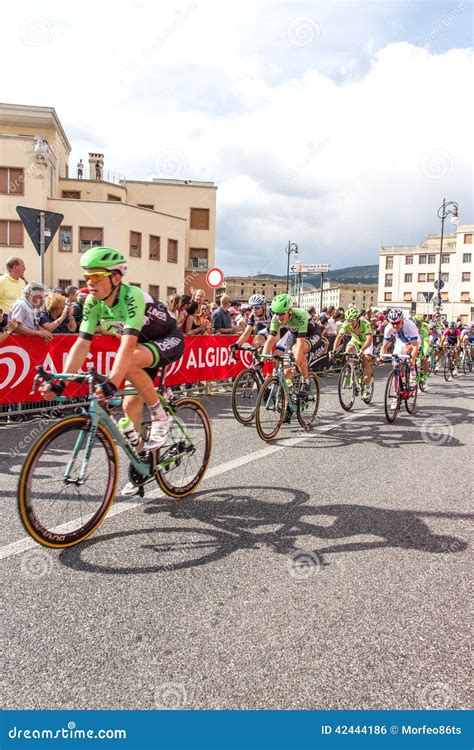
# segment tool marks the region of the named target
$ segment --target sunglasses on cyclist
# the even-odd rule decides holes
[[[261,309],[262,307],[262,305],[252,305],[252,309],[257,310],[257,309]]]
[[[286,313],[288,312],[275,312],[277,313],[273,313],[278,317],[283,317],[288,314]]]
[[[391,325],[396,326],[403,325],[403,320],[400,320],[395,322]]]
[[[99,272],[88,273],[84,273],[84,277],[86,281],[90,281],[94,283],[98,282],[104,278],[112,275],[112,272],[103,271],[99,271]]]

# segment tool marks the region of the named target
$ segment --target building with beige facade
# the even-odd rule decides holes
[[[440,246],[440,234],[433,234],[428,236],[420,245],[381,247],[379,265],[378,305],[385,307],[400,307],[405,310],[425,314],[433,314],[437,292],[434,285],[439,276]],[[474,225],[458,225],[456,234],[444,234],[441,271],[441,278],[444,285],[441,291],[441,313],[451,320],[461,316],[463,323],[474,319],[474,297],[473,290],[474,270],[472,248]]]
[[[286,280],[281,280],[267,277],[234,276],[225,278],[223,283],[216,292],[217,299],[224,294],[228,294],[235,303],[246,303],[251,295],[258,293],[263,295],[270,301],[277,295],[286,292]]]
[[[342,284],[332,281],[323,282],[322,297],[321,302],[321,290],[315,288],[309,291],[303,291],[299,296],[299,304],[304,309],[315,308],[318,314],[322,308],[333,306],[337,308],[341,307],[347,309],[349,304],[353,304],[359,309],[368,309],[376,304],[377,296],[377,284]],[[296,305],[298,302],[298,296],[296,293],[293,297]]]
[[[27,280],[40,280],[38,255],[16,212],[17,205],[63,214],[64,219],[45,256],[45,283],[50,287],[72,284],[83,286],[79,255],[90,247],[104,245],[119,248],[128,258],[127,282],[138,285],[155,296],[163,298],[175,290],[179,293],[203,287],[211,300],[215,292],[206,285],[206,272],[215,262],[216,210],[216,187],[213,183],[162,179],[148,181],[130,180],[107,169],[103,153],[91,152],[81,171],[69,165],[71,146],[54,108],[0,104],[0,239],[1,267],[8,256],[19,256],[25,261]]]

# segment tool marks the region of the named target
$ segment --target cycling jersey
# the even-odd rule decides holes
[[[293,308],[289,320],[284,325],[285,330],[290,331],[295,334],[297,338],[311,338],[317,331],[318,326],[305,310],[298,308]],[[272,317],[270,329],[270,335],[275,335],[279,332],[282,325],[277,315]]]
[[[384,331],[384,341],[389,341],[394,338],[396,338],[404,344],[409,344],[414,342],[415,340],[420,342],[420,337],[418,333],[418,330],[414,322],[408,319],[404,319],[403,324],[400,330],[394,328],[391,323],[388,323]]]
[[[369,336],[372,335],[372,328],[370,322],[363,318],[359,318],[359,329],[355,331],[349,321],[346,321],[341,327],[339,333],[344,334],[348,334],[351,336],[351,340],[359,347],[363,346]]]
[[[451,329],[448,328],[444,330],[444,336],[447,340],[449,344],[453,345],[457,343],[458,338],[461,334],[461,332],[459,328]]]
[[[430,334],[430,330],[428,325],[426,322],[422,322],[420,326],[419,331],[422,342],[428,340]]]
[[[271,321],[272,317],[271,311],[269,307],[265,306],[263,315],[257,316],[254,311],[250,315],[248,319],[247,325],[255,327],[255,333],[260,333],[260,331],[267,328]]]
[[[117,298],[110,308],[104,301],[96,299],[93,295],[89,294],[86,298],[83,310],[83,316],[79,331],[79,337],[91,340],[98,326],[105,332],[111,331],[124,335],[136,335],[139,343],[163,338],[176,329],[176,321],[170,314],[164,304],[156,300],[138,287],[121,284]]]

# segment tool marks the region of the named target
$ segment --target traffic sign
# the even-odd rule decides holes
[[[300,272],[299,268],[300,269],[301,264],[292,264],[290,267],[290,272],[293,273],[298,273]]]
[[[433,302],[435,306],[440,306],[442,302],[441,297],[439,296],[437,296],[433,298]]]
[[[298,263],[290,266],[290,273],[326,273],[331,270],[331,266],[327,264],[310,264]]]
[[[63,220],[64,214],[55,213],[27,207],[17,206],[16,210],[30,237],[39,255],[41,256],[41,233],[40,214],[44,215],[44,229],[43,233],[44,239],[44,253],[47,250],[52,240]]]
[[[441,289],[445,286],[445,282],[442,280],[436,280],[434,283],[434,287],[436,290]]]
[[[224,274],[222,270],[217,267],[212,267],[214,268],[209,269],[206,275],[206,282],[209,287],[213,288],[217,288],[223,283],[224,279]]]

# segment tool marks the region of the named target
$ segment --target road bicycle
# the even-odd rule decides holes
[[[443,370],[445,382],[449,382],[451,378],[455,379],[457,377],[456,366],[454,358],[455,347],[450,346],[446,350],[444,356],[444,366]]]
[[[429,370],[429,374],[436,374],[436,367],[439,363],[436,355],[439,351],[439,346],[431,344],[430,347],[428,356]]]
[[[402,401],[404,401],[406,410],[410,415],[415,411],[418,389],[418,384],[416,378],[412,378],[408,361],[411,355],[382,355],[382,361],[392,361],[393,368],[388,377],[385,392],[384,405],[386,418],[389,423],[393,423],[397,417]]]
[[[320,388],[318,376],[310,371],[307,390],[302,388],[303,382],[299,370],[296,371],[292,380],[285,377],[285,370],[296,368],[293,352],[286,352],[279,360],[275,374],[266,378],[259,391],[256,406],[256,427],[260,438],[266,441],[273,440],[278,433],[285,418],[291,420],[291,416],[296,414],[300,425],[305,429],[310,429],[314,423],[318,412],[320,397]],[[263,359],[273,359],[273,355],[261,355]]]
[[[161,369],[157,394],[163,408],[173,420],[165,444],[154,451],[134,450],[120,429],[114,417],[115,410],[119,417],[122,398],[128,392],[120,392],[104,406],[99,403],[94,386],[105,380],[91,368],[87,374],[51,374],[38,366],[32,393],[41,381],[52,382],[59,380],[87,384],[89,397],[80,415],[67,417],[47,428],[37,439],[26,458],[20,474],[18,486],[18,503],[21,520],[27,532],[38,542],[46,547],[63,548],[77,544],[93,533],[104,519],[115,497],[119,475],[119,464],[117,446],[123,449],[129,461],[129,480],[138,487],[142,497],[145,484],[156,481],[165,494],[179,500],[195,490],[203,478],[209,462],[211,447],[211,428],[207,412],[200,403],[188,398],[168,401],[166,397],[165,372]],[[55,400],[66,400],[60,396]]]
[[[253,422],[255,415],[257,397],[261,386],[266,378],[262,373],[262,368],[257,366],[261,359],[259,350],[254,347],[239,347],[235,346],[233,350],[237,359],[241,351],[249,352],[252,356],[252,362],[250,366],[238,374],[233,383],[231,398],[232,409],[235,417],[241,424],[249,424]]]
[[[471,351],[471,346],[469,343],[468,345],[464,344],[460,353],[459,370],[462,366],[463,373],[467,375],[472,372],[473,366]]]
[[[426,371],[424,365],[424,360],[425,358],[420,348],[417,356],[415,366],[417,381],[420,391],[426,392],[428,388],[428,383],[429,371],[430,370]]]
[[[340,404],[345,411],[350,411],[354,405],[356,397],[360,395],[364,403],[368,404],[372,401],[374,390],[374,381],[373,376],[369,385],[365,387],[363,361],[359,354],[349,353],[344,353],[345,363],[342,368],[339,376],[338,387],[338,393]]]

